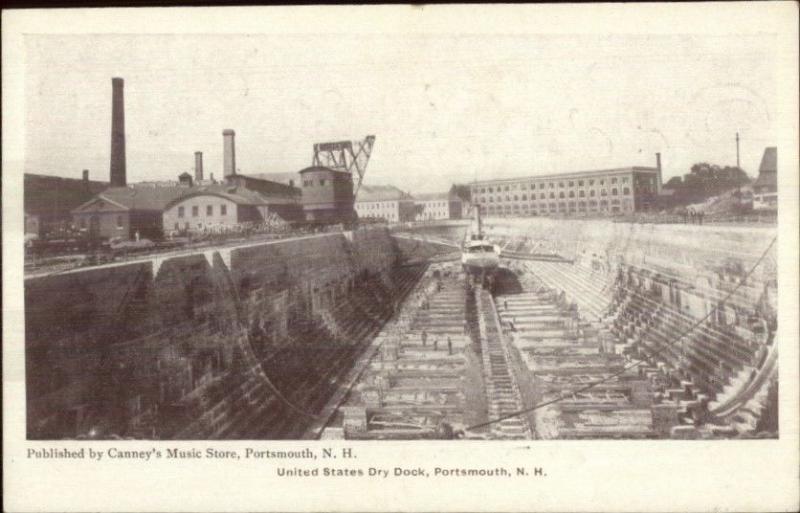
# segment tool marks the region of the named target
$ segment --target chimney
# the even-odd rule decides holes
[[[202,152],[196,150],[195,155],[195,181],[199,183],[199,182],[203,181],[203,167]]]
[[[661,158],[661,154],[657,152],[656,155],[657,180],[656,187],[656,193],[660,195],[662,188],[662,171]]]
[[[235,132],[231,129],[223,129],[224,146],[223,165],[224,177],[227,178],[236,174],[235,159]]]
[[[84,169],[82,172],[82,180],[83,186],[86,191],[89,191],[89,170]]]
[[[122,78],[112,78],[112,116],[111,139],[110,178],[110,185],[113,187],[122,187],[126,186],[126,167],[125,144],[124,111],[124,99],[123,92],[124,82]]]

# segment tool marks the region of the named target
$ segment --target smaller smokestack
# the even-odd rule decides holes
[[[657,182],[656,185],[656,190],[657,194],[661,194],[662,184],[662,174],[661,155],[658,151],[656,154]]]
[[[223,135],[224,151],[223,160],[224,158],[223,166],[224,178],[236,175],[235,150],[235,132],[231,129],[225,129],[222,133]]]
[[[89,170],[84,169],[82,172],[82,181],[84,189],[87,191],[89,190]]]
[[[195,155],[195,181],[200,183],[203,179],[203,165],[202,152],[196,150]]]

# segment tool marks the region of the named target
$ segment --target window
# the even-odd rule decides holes
[[[583,186],[584,185],[584,181],[583,180],[579,180],[578,183],[579,186]]]
[[[617,196],[618,194],[618,190],[617,188],[613,188],[612,190],[612,194],[613,196]]]
[[[559,193],[559,198],[561,199],[565,198],[565,195],[563,191]]]
[[[552,191],[550,194],[550,199],[554,199],[555,197],[555,195]]]
[[[320,186],[325,186],[326,180],[324,179],[320,179]]]
[[[611,180],[612,185],[613,184],[617,183],[617,178],[615,177],[614,176]]]
[[[527,196],[526,194],[522,194],[522,199],[523,201],[527,200]]]
[[[629,195],[630,193],[630,189],[628,187],[624,187],[623,190],[623,194],[625,195]]]
[[[554,188],[554,183],[552,182],[549,183],[549,188]]]
[[[227,215],[227,205],[223,205],[220,205],[220,215]]]
[[[212,216],[213,214],[213,206],[211,205],[207,205],[206,211],[206,215],[208,216]]]
[[[600,190],[601,196],[607,196],[607,191],[604,189]]]
[[[514,201],[518,201],[519,198],[518,195],[514,195]]]
[[[179,218],[183,218],[185,214],[185,208],[182,206],[181,205],[178,209],[178,216]]]
[[[623,184],[628,183],[629,179],[628,177],[624,177],[623,176],[622,181]]]
[[[579,193],[579,197],[585,197],[585,192],[584,190],[580,190]]]
[[[594,180],[592,179],[593,180],[589,180],[588,184],[591,186],[592,185],[594,185]]]
[[[545,185],[544,183],[539,183],[539,188],[542,189],[546,186]]]
[[[569,187],[574,187],[574,183],[573,181],[569,181],[568,184]]]
[[[185,230],[189,230],[189,222],[185,222],[184,227]]]
[[[192,215],[193,217],[197,217],[199,214],[199,207],[197,206],[192,206]]]
[[[120,215],[118,215],[117,218],[117,226],[118,228],[122,228],[123,226],[123,217]]]
[[[174,228],[175,230],[179,230],[179,223],[177,222],[174,223]]]
[[[600,180],[600,185],[604,185],[605,181],[604,180]]]
[[[505,186],[504,190],[507,191],[509,190],[509,187],[507,186]]]
[[[559,182],[559,186],[560,188],[564,188],[564,182]]]
[[[545,193],[541,193],[540,195],[540,199],[545,199],[546,196]]]
[[[594,197],[595,195],[595,190],[590,190],[590,197]]]

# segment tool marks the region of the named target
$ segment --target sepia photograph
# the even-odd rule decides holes
[[[139,457],[139,441],[170,458],[275,458],[269,446],[155,445],[164,442],[302,441],[280,458],[330,456],[326,443],[450,442],[461,447],[562,442],[685,442],[689,444],[780,441],[783,415],[796,416],[796,377],[788,397],[778,374],[797,354],[796,316],[780,315],[786,286],[795,287],[796,269],[779,268],[780,245],[794,243],[797,226],[780,225],[781,212],[797,213],[797,192],[779,187],[784,174],[797,183],[797,142],[785,126],[787,104],[779,30],[738,32],[568,30],[420,31],[336,30],[338,10],[331,6],[319,13],[332,30],[221,31],[29,30],[17,38],[24,56],[14,69],[21,130],[3,167],[4,246],[14,244],[16,293],[23,306],[19,335],[21,410],[28,459],[69,459],[104,450],[108,458]],[[20,222],[10,240],[5,209],[12,200]],[[402,8],[422,18],[448,6]],[[469,476],[527,475],[520,467]],[[436,467],[437,478],[461,473]],[[305,475],[284,467],[277,476]],[[310,6],[280,10],[288,16]],[[17,186],[6,186],[10,169]]]

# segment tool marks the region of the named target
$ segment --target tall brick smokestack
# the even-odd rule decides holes
[[[195,155],[195,181],[200,183],[203,179],[203,163],[202,152],[196,150]]]
[[[223,169],[225,178],[236,174],[235,157],[235,132],[231,129],[226,129],[222,131],[224,142],[224,153],[223,157],[224,161]]]
[[[657,194],[661,194],[662,184],[662,175],[661,154],[656,152],[656,159],[657,177],[656,190]]]
[[[125,144],[124,99],[123,93],[124,81],[122,78],[112,78],[112,116],[111,139],[110,176],[110,185],[113,187],[122,187],[126,186],[126,165]]]

